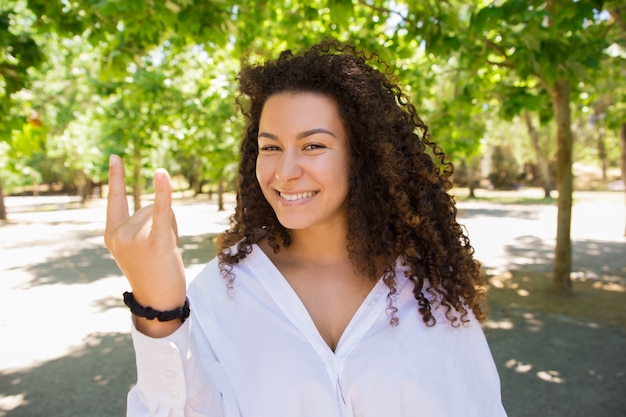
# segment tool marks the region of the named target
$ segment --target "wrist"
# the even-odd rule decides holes
[[[168,322],[174,320],[179,320],[183,322],[189,317],[190,313],[189,301],[186,296],[184,303],[175,308],[167,310],[159,310],[155,309],[150,306],[145,306],[136,301],[132,292],[124,292],[123,296],[125,305],[129,307],[131,311],[135,316],[147,319],[148,320],[152,320],[156,319],[160,322]]]
[[[165,307],[169,310],[157,310],[149,306],[141,305],[130,292],[124,292],[124,302],[130,309],[133,314],[133,322],[137,330],[149,337],[158,338],[166,337],[175,332],[190,315],[189,301],[186,297],[182,304],[176,304],[178,307],[171,308]]]
[[[145,318],[132,315],[133,324],[137,331],[151,338],[162,338],[170,336],[180,328],[183,324],[180,320],[176,320],[165,322],[160,322],[157,320],[149,320]]]
[[[179,288],[177,285],[173,288],[162,287],[159,285],[155,285],[156,288],[152,287],[140,286],[131,285],[131,289],[128,291],[139,305],[151,308],[158,311],[167,311],[174,310],[184,305],[187,299],[186,296],[186,287]]]

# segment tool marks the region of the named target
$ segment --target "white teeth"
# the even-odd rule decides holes
[[[282,193],[279,193],[282,198],[289,201],[295,201],[308,198],[313,196],[314,194],[315,196],[315,192],[310,192],[294,194],[287,194],[280,192]]]

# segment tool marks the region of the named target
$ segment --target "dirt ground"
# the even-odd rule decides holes
[[[127,285],[102,242],[104,223],[104,201],[92,201],[84,208],[72,208],[75,203],[62,199],[50,200],[41,197],[27,200],[8,199],[10,221],[0,225],[0,417],[86,416],[104,417],[124,415],[126,393],[135,381],[134,357],[129,332],[129,315],[120,297]],[[485,324],[485,329],[502,381],[503,401],[510,417],[567,416],[626,417],[626,328],[517,306],[492,303],[490,318]],[[478,201],[459,203],[459,219],[467,228],[477,255],[491,275],[513,270],[550,271],[556,230],[556,208],[552,205],[504,205]],[[572,237],[574,242],[573,277],[616,282],[613,291],[622,291],[626,280],[626,240],[624,236],[624,193],[577,193],[573,210]],[[181,249],[187,268],[188,278],[192,278],[212,255],[211,236],[226,228],[229,211],[218,213],[213,202],[201,199],[196,202],[178,201],[175,208],[179,223]],[[621,293],[626,307],[626,292]]]

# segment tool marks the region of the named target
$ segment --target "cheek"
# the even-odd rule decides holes
[[[264,194],[266,194],[268,185],[272,177],[272,173],[271,173],[267,163],[263,163],[263,161],[257,158],[256,171],[256,178],[259,185]]]
[[[263,186],[265,175],[265,173],[267,170],[261,158],[257,158],[256,163],[256,176],[257,180],[261,186]]]
[[[349,162],[343,159],[335,162],[332,176],[333,175],[335,179],[341,179],[342,182],[349,183],[350,171]]]
[[[336,199],[340,196],[344,199],[347,195],[350,187],[349,180],[350,171],[347,165],[342,160],[336,160],[329,164],[318,167],[316,172],[318,173],[316,179],[334,192]]]
[[[258,159],[257,158],[256,164],[255,171],[257,182],[262,185],[261,169]]]

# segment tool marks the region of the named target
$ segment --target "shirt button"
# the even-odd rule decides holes
[[[169,378],[173,378],[177,376],[177,373],[175,371],[171,370],[166,370],[164,373],[165,377]]]
[[[170,398],[173,399],[178,399],[180,396],[179,392],[175,391],[171,391],[170,394]]]

